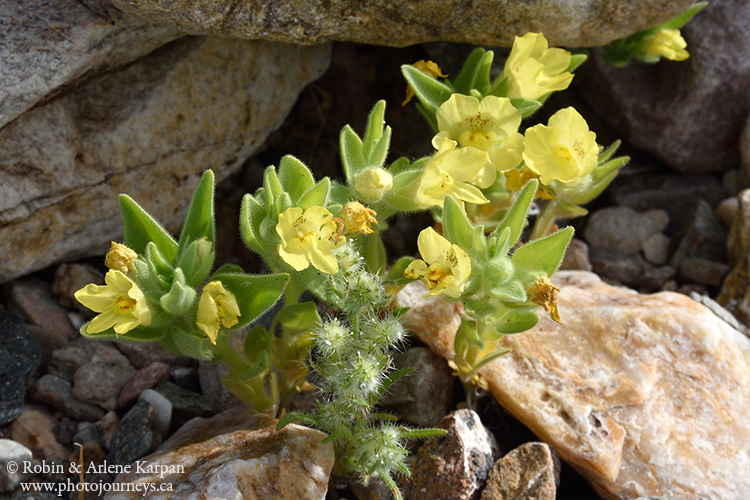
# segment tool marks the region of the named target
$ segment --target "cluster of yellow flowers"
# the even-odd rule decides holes
[[[590,131],[584,118],[572,106],[561,110],[551,117],[548,124],[531,127],[522,135],[519,131],[521,116],[511,102],[511,98],[534,100],[542,98],[551,92],[566,89],[574,76],[567,70],[571,57],[570,53],[562,49],[548,47],[547,41],[542,34],[530,33],[516,39],[504,69],[504,75],[508,81],[508,97],[486,96],[480,100],[473,96],[454,94],[436,111],[438,131],[431,142],[437,151],[425,168],[418,182],[413,198],[421,208],[442,205],[447,195],[451,195],[464,202],[483,204],[489,202],[480,190],[489,187],[496,181],[498,174],[513,171],[523,163],[526,178],[538,177],[544,186],[554,181],[571,184],[590,173],[597,165],[598,148],[595,133]]]

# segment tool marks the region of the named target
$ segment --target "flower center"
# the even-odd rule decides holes
[[[309,238],[316,239],[316,235],[313,231],[309,232],[306,234],[304,234],[300,231],[298,231],[295,236],[299,241],[304,242],[305,240]]]
[[[425,276],[428,282],[428,288],[433,289],[439,285],[441,281],[447,277],[450,273],[450,272],[438,264],[431,264],[428,269],[426,276]]]
[[[473,147],[480,150],[487,151],[496,143],[497,136],[493,131],[475,130],[471,131],[467,130],[467,131],[462,132],[459,138],[459,144],[463,147]]]
[[[136,300],[133,299],[125,295],[118,295],[115,300],[114,305],[114,310],[119,314],[127,315],[132,314],[135,309],[136,304]]]

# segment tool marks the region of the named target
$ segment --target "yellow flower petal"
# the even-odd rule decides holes
[[[569,72],[565,71],[569,65],[571,57],[570,53],[562,49],[556,48],[548,48],[548,42],[542,34],[536,33],[528,33],[522,37],[516,37],[510,54],[504,67],[504,75],[508,80],[508,97],[538,100],[550,92],[562,90],[568,87],[574,76]]]
[[[420,279],[430,290],[429,295],[444,294],[457,299],[463,291],[465,284],[471,273],[471,261],[466,252],[458,246],[451,243],[431,228],[421,231],[418,237],[418,246],[420,253],[424,260],[414,260],[405,271],[405,277],[415,279]]]
[[[338,236],[338,229],[331,213],[323,207],[315,206],[304,211],[297,207],[290,208],[280,215],[276,230],[277,234],[281,237],[281,243],[277,246],[277,251],[281,259],[298,271],[304,270],[311,264],[323,273],[332,274],[338,272],[338,264],[332,251],[344,243],[346,237]]]
[[[636,57],[649,62],[655,62],[661,57],[667,59],[677,61],[682,61],[689,58],[689,52],[686,50],[687,44],[678,29],[662,29],[650,37],[646,38],[636,45],[634,50]]]
[[[109,251],[105,257],[105,265],[107,268],[117,270],[129,276],[135,269],[134,263],[137,258],[137,253],[125,245],[117,243],[113,241]]]
[[[100,314],[91,320],[86,329],[87,333],[94,334],[113,328],[117,334],[123,334],[141,325],[146,326],[151,323],[152,316],[143,293],[133,281],[120,271],[111,269],[105,276],[106,287],[90,284],[73,294],[79,302],[85,306]]]
[[[234,295],[224,287],[220,281],[213,281],[204,286],[203,291],[199,302],[196,321],[196,325],[204,332],[212,343],[216,345],[216,340],[220,327],[230,328],[238,323],[238,319],[241,315],[238,304]]]

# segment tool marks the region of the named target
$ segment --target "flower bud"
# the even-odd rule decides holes
[[[393,187],[393,179],[391,174],[382,168],[373,167],[368,169],[356,176],[354,183],[355,191],[367,202],[372,203],[381,199],[385,193]]]

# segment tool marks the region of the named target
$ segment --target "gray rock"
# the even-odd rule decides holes
[[[560,461],[555,451],[548,444],[537,442],[531,442],[518,447],[507,454],[495,463],[489,473],[486,485],[479,500],[555,500],[557,487],[560,481]]]
[[[740,192],[737,197],[738,201],[738,208],[732,222],[727,242],[728,255],[730,263],[736,265],[748,256],[750,252],[750,188]]]
[[[712,176],[704,175],[674,175],[658,174],[656,175],[636,175],[619,177],[608,190],[613,205],[621,206],[627,206],[637,211],[644,211],[656,209],[664,210],[669,214],[670,222],[666,232],[669,236],[678,233],[686,229],[691,220],[685,215],[693,213],[699,200],[704,200],[713,208],[727,196],[719,180]]]
[[[62,91],[53,99],[40,103],[0,129],[0,249],[5,257],[0,263],[0,283],[64,259],[104,254],[111,240],[122,239],[122,225],[117,195],[126,191],[169,229],[175,232],[182,222],[191,195],[206,167],[213,167],[218,182],[237,170],[282,121],[304,85],[322,74],[328,63],[330,46],[302,47],[266,42],[186,37],[153,51],[122,68],[100,74]]]
[[[170,369],[169,365],[159,362],[154,362],[149,365],[139,370],[130,377],[124,385],[118,397],[118,406],[125,408],[133,404],[142,391],[153,387],[161,381],[166,380]]]
[[[113,343],[108,341],[99,341],[78,337],[63,348],[53,351],[48,369],[48,373],[72,382],[75,372],[82,366],[88,363],[97,356],[107,359],[114,358],[120,355],[117,349]]]
[[[99,405],[107,410],[113,410],[117,408],[118,397],[125,384],[136,371],[125,356],[116,349],[107,349],[93,356],[90,361],[77,369],[73,379],[73,394],[79,399],[86,402]]]
[[[477,498],[499,451],[493,437],[482,424],[477,414],[471,410],[457,410],[446,416],[436,427],[448,430],[448,434],[428,440],[419,449],[414,463],[413,476],[403,496],[408,500],[428,499],[435,500],[465,500]]]
[[[722,263],[727,261],[726,243],[727,239],[727,232],[721,225],[708,204],[704,201],[700,200],[694,213],[687,232],[681,241],[670,261],[671,266],[680,269],[683,259],[692,258],[718,262]]]
[[[8,303],[9,309],[23,318],[27,323],[39,326],[55,334],[64,340],[70,340],[77,333],[68,319],[67,312],[56,300],[53,295],[49,284],[41,280],[33,278],[25,278],[11,283],[7,286]]]
[[[567,46],[599,46],[637,31],[660,24],[685,9],[690,3],[676,1],[660,3],[641,1],[615,6],[609,2],[598,0],[581,1],[574,9],[564,2],[549,0],[542,2],[507,2],[500,8],[491,0],[481,0],[469,3],[454,1],[425,3],[414,0],[387,1],[379,0],[361,3],[312,3],[301,0],[283,2],[240,0],[230,6],[208,0],[192,0],[176,3],[165,0],[113,0],[114,4],[124,11],[140,15],[154,22],[194,34],[212,34],[237,38],[266,39],[293,43],[310,44],[331,40],[357,42],[401,47],[427,41],[450,41],[477,44],[510,46],[514,35],[521,35],[529,31],[541,31],[555,44]]]
[[[602,276],[613,279],[620,283],[630,285],[636,283],[644,270],[644,264],[638,255],[630,251],[607,247],[592,247],[590,253],[590,259],[594,272]]]
[[[414,347],[402,353],[396,353],[393,358],[395,369],[413,367],[414,371],[391,386],[386,396],[380,401],[380,405],[387,410],[392,411],[405,421],[424,427],[434,426],[450,411],[452,404],[455,379],[450,368],[443,358],[431,352],[428,348],[420,347]]]
[[[108,458],[113,464],[122,465],[130,464],[149,453],[152,449],[154,438],[152,429],[153,409],[146,401],[139,401],[121,419],[112,437]]]
[[[172,405],[172,427],[176,429],[190,420],[195,417],[205,417],[212,416],[216,411],[211,401],[202,395],[184,389],[170,382],[161,382],[155,387],[155,391],[159,393],[167,399]]]
[[[90,2],[78,2],[71,0],[39,0],[31,4],[4,1],[0,6],[0,30],[4,35],[0,48],[0,112],[0,128],[64,86],[73,84],[93,74],[128,63],[148,53],[167,42],[183,35],[172,29],[148,25],[133,17],[125,18],[105,0]]]
[[[28,477],[23,471],[23,463],[32,461],[32,451],[21,444],[8,439],[0,439],[0,492],[11,492],[17,487]]]
[[[606,110],[602,116],[635,146],[649,152],[682,173],[703,173],[729,170],[739,165],[739,139],[750,110],[750,93],[747,89],[747,82],[750,78],[750,11],[745,0],[723,0],[712,3],[682,29],[691,57],[683,62],[662,61],[654,65],[633,63],[624,68],[615,68],[606,64],[596,52],[592,53],[592,60],[583,67],[575,80],[582,85],[586,99],[597,109]]]
[[[61,411],[66,415],[73,419],[94,421],[100,418],[104,415],[104,411],[98,406],[81,401],[73,395],[71,384],[67,381],[58,377],[47,374],[40,378],[30,391],[31,398],[35,401],[49,405]]]
[[[570,270],[579,270],[590,271],[593,269],[589,259],[589,247],[584,241],[574,237],[571,241],[569,245],[562,263],[559,269]]]
[[[99,430],[103,443],[103,448],[108,449],[110,448],[112,438],[119,423],[119,417],[114,411],[110,411],[97,421],[96,420],[95,424]]]
[[[740,139],[740,151],[741,163],[740,176],[741,186],[745,188],[750,187],[750,117],[749,117],[743,129]]]
[[[200,361],[198,372],[201,391],[217,411],[221,411],[245,404],[233,394],[231,394],[220,380],[230,374],[227,366],[223,364]]]
[[[101,448],[103,445],[103,441],[99,429],[94,422],[80,422],[76,433],[72,442],[81,444],[90,443],[97,443]]]
[[[195,392],[199,392],[201,389],[198,371],[194,368],[186,366],[169,366],[169,380],[184,389]]]
[[[168,351],[161,346],[155,343],[140,343],[120,342],[115,345],[122,353],[126,355],[134,367],[140,370],[154,363],[163,363],[168,365],[190,363],[194,362],[191,358],[183,357],[174,354]]]
[[[334,460],[334,448],[332,443],[322,443],[324,433],[293,424],[276,432],[277,419],[242,408],[235,408],[209,419],[195,419],[183,427],[154,453],[144,459],[143,468],[160,467],[153,473],[138,473],[135,469],[130,473],[118,475],[117,481],[121,486],[104,497],[109,500],[165,498],[158,488],[169,485],[168,497],[173,500],[204,498],[229,499],[275,499],[320,500],[325,499],[330,474]],[[135,483],[149,486],[147,493],[125,488]],[[153,485],[158,491],[151,491]],[[161,466],[168,468],[162,472]]]
[[[685,280],[708,286],[713,286],[717,287],[721,285],[725,276],[729,272],[730,268],[728,264],[711,261],[704,259],[690,258],[686,258],[681,261],[678,270],[678,276]]]
[[[104,285],[104,274],[92,266],[86,264],[70,263],[63,263],[56,268],[52,291],[58,297],[59,303],[68,308],[75,309],[90,316],[94,314],[92,311],[84,306],[75,299],[74,293],[89,284]]]
[[[10,312],[0,310],[0,426],[6,425],[21,415],[23,410],[27,379],[33,374],[39,364],[41,357],[40,347],[27,330],[24,322],[21,318]]]
[[[139,401],[146,401],[153,409],[153,429],[163,435],[167,435],[170,428],[173,405],[165,396],[154,390],[147,389],[139,394]]]
[[[598,210],[589,216],[584,233],[584,238],[591,247],[600,247],[616,249],[628,252],[637,253],[641,250],[643,243],[651,236],[665,230],[669,223],[669,216],[664,210],[650,210],[643,212],[638,212],[626,206],[618,206]]]
[[[646,267],[636,280],[634,284],[641,292],[651,292],[660,290],[665,286],[668,281],[676,275],[676,270],[669,266],[661,266],[657,267]]]

